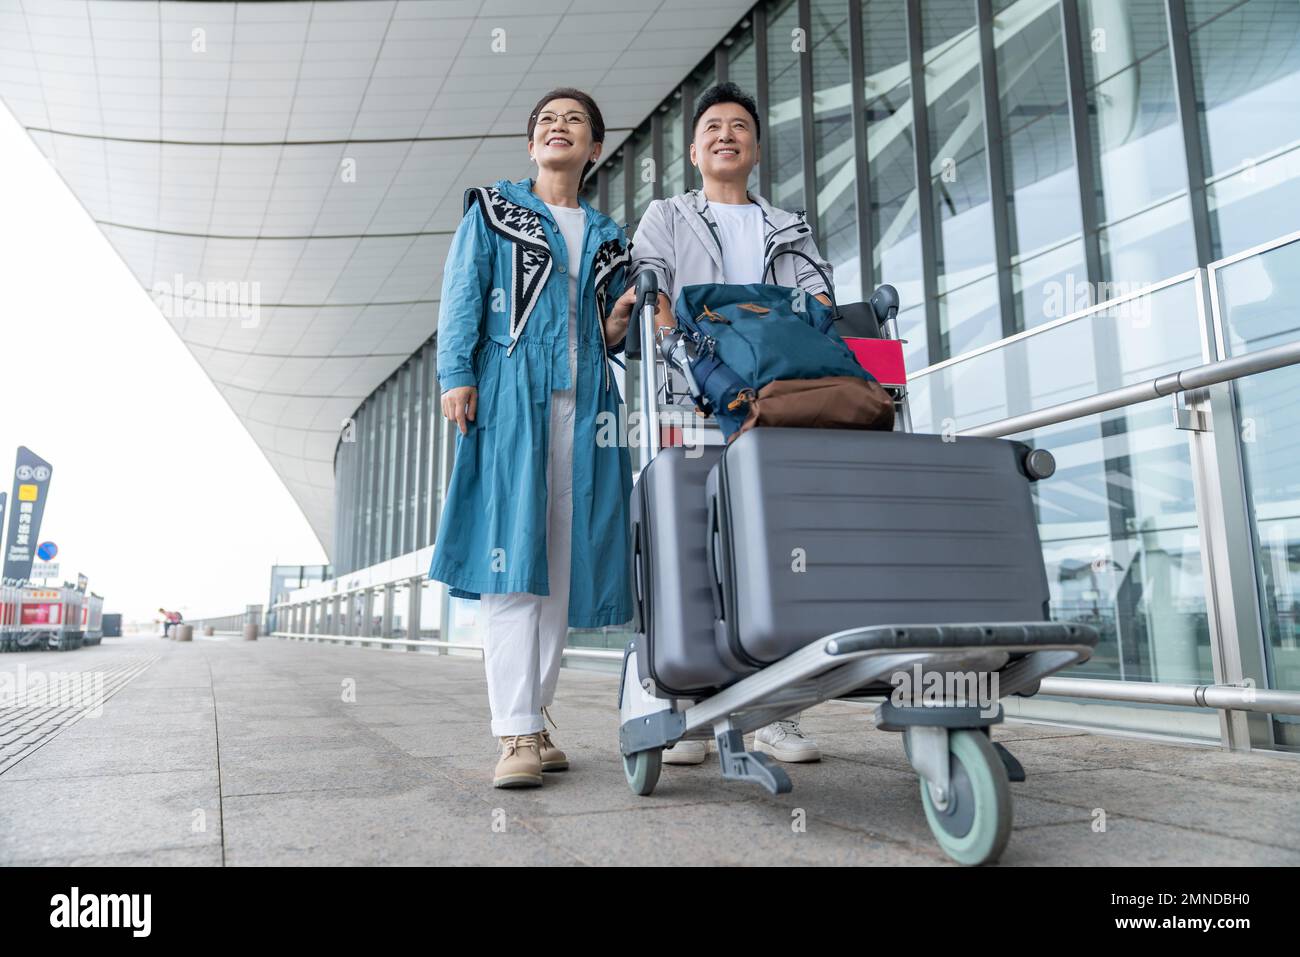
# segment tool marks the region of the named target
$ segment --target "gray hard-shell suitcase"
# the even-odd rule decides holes
[[[713,591],[715,642],[719,657],[740,675],[770,664],[827,635],[845,629],[888,624],[989,623],[1046,621],[1049,595],[1029,483],[1036,476],[1034,452],[1026,444],[1000,439],[943,437],[936,435],[758,427],[740,435],[727,448],[707,480],[710,582]]]
[[[632,543],[631,572],[634,594],[634,630],[644,652],[639,658],[662,697],[696,698],[735,679],[737,675],[718,657],[713,636],[713,607],[706,550],[705,487],[708,475],[721,456],[721,446],[697,446],[690,449],[670,447],[659,452],[638,477],[631,500]]]

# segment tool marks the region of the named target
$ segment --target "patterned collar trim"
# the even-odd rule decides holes
[[[466,213],[475,201],[479,204],[489,228],[511,242],[513,249],[511,280],[512,285],[510,327],[511,344],[508,348],[507,356],[513,352],[553,268],[553,260],[540,216],[536,211],[508,200],[497,187],[471,187],[466,191],[464,206]]]
[[[607,310],[608,287],[616,272],[621,267],[630,267],[632,259],[631,254],[632,243],[630,241],[625,244],[618,239],[610,239],[601,244],[598,248],[593,264],[594,287],[597,306],[597,321],[602,331],[602,344],[607,345],[604,340],[603,325]],[[607,391],[609,387],[609,358],[607,354],[604,358],[604,386]]]
[[[607,289],[609,282],[618,268],[630,266],[632,245],[630,241],[625,244],[617,239],[610,239],[599,245],[593,264],[593,279],[599,316],[603,317],[606,312]]]

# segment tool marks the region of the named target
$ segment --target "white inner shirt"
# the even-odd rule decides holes
[[[764,222],[761,207],[753,203],[737,205],[709,202],[709,208],[717,225],[722,248],[724,272],[724,281],[729,284],[753,284],[762,282],[765,237]]]
[[[570,388],[576,388],[577,327],[578,281],[582,263],[585,227],[585,211],[580,207],[571,208],[552,205],[548,202],[547,206],[559,227],[567,248],[568,261],[567,274],[569,282],[569,310],[568,331]]]

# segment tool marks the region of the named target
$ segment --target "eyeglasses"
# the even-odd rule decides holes
[[[588,113],[574,110],[563,114],[563,119],[568,126],[585,126],[588,121]],[[547,126],[553,125],[559,120],[561,115],[554,112],[546,111],[537,114],[536,119],[538,125]]]

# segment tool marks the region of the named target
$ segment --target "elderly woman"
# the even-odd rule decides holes
[[[492,731],[501,741],[493,782],[496,787],[539,786],[545,771],[568,769],[568,760],[546,731],[543,712],[553,700],[567,628],[619,625],[632,617],[627,558],[631,472],[626,442],[608,440],[611,423],[622,422],[621,397],[608,363],[623,343],[635,291],[626,291],[629,250],[622,228],[578,198],[581,181],[601,154],[605,124],[593,99],[579,90],[563,88],[544,95],[527,119],[527,150],[537,169],[535,178],[467,190],[464,214],[447,256],[440,305],[437,359],[443,414],[458,425],[456,455],[429,577],[447,583],[454,597],[479,598]]]

